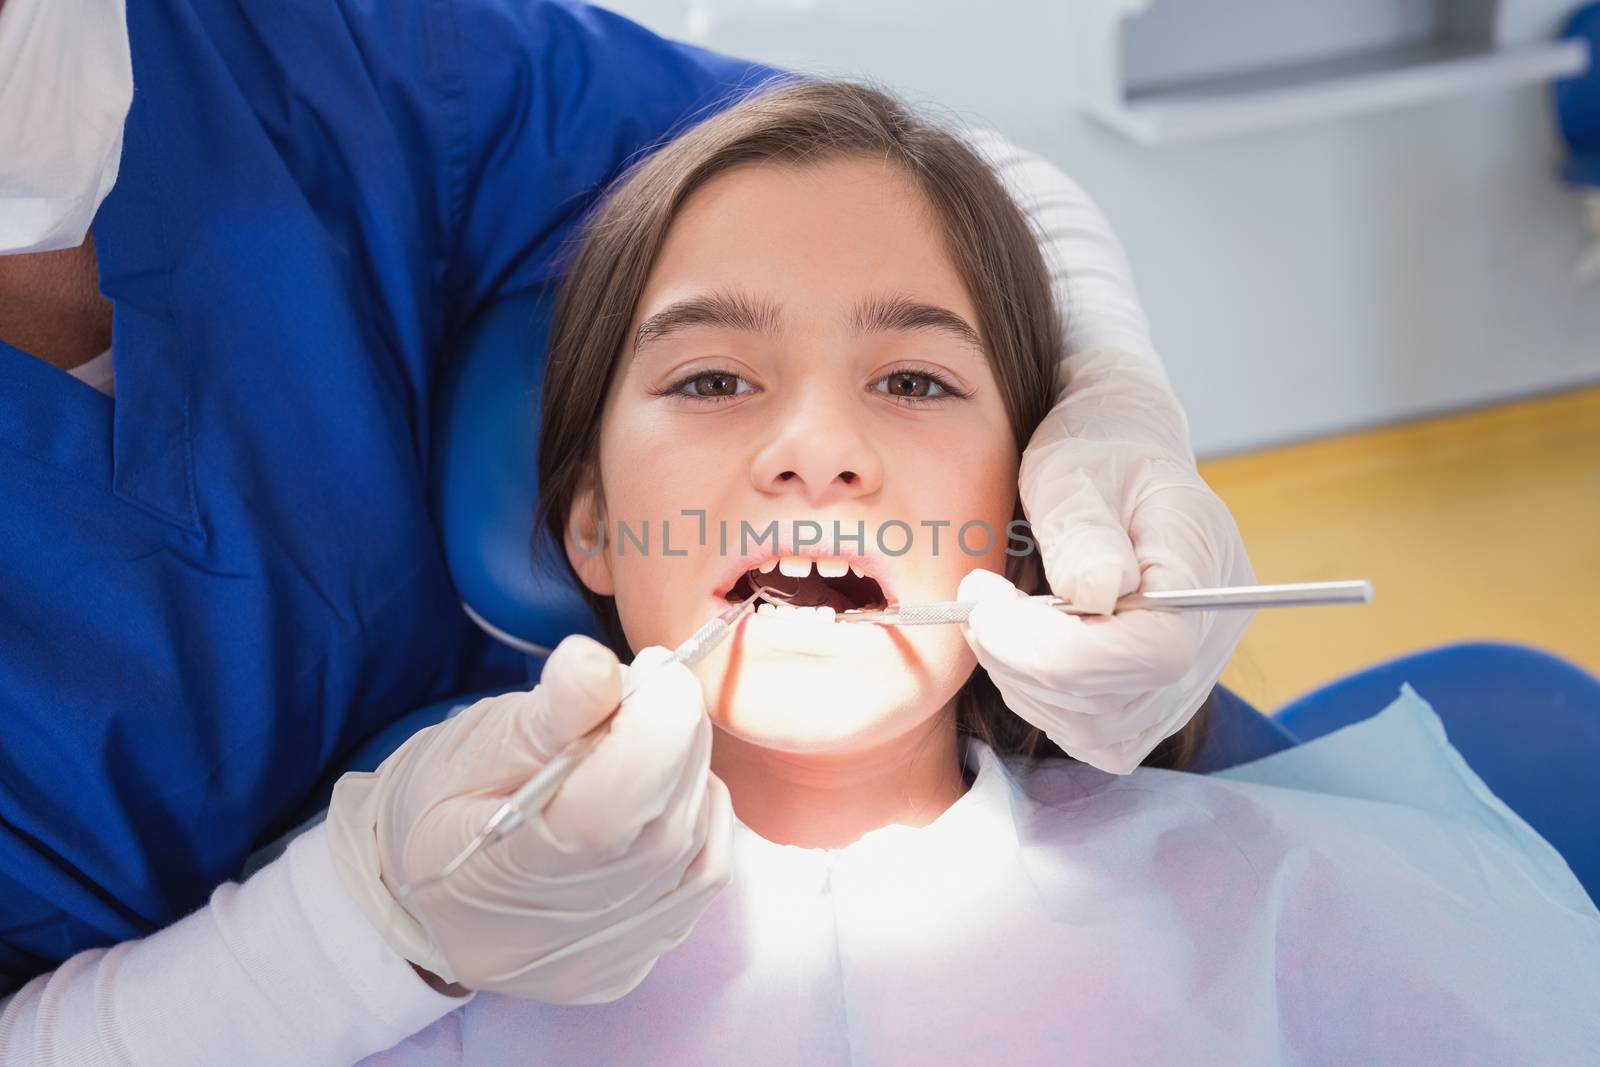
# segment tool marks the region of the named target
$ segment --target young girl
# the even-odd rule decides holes
[[[793,605],[756,614],[695,671],[714,735],[708,763],[736,812],[731,879],[683,940],[619,1000],[566,1006],[484,994],[374,1062],[783,1064],[979,1062],[1577,1062],[1600,1042],[1600,919],[1575,887],[1540,879],[1516,839],[1405,806],[1179,773],[1204,726],[1199,717],[1130,776],[1111,775],[1066,758],[997,701],[961,628],[840,625],[832,613],[883,602],[978,597],[979,612],[1016,611],[1017,589],[1038,588],[1029,557],[1010,553],[1020,452],[1050,403],[1060,329],[1033,236],[984,161],[954,137],[870,88],[816,81],[771,90],[697,126],[632,170],[593,219],[563,288],[552,331],[540,458],[543,516],[619,653],[681,641],[710,616],[761,587]]]

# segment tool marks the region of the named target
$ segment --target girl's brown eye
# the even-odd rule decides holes
[[[912,407],[932,405],[949,400],[965,398],[971,394],[955,387],[936,372],[907,367],[889,372],[873,382],[873,391]]]
[[[719,372],[711,372],[697,376],[693,381],[696,396],[732,396],[736,392],[738,379],[735,375]]]
[[[889,375],[889,392],[893,395],[912,397],[924,397],[928,395],[931,381],[928,375],[911,372],[899,372]]]

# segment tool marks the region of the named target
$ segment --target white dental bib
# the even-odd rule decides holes
[[[977,778],[971,790],[926,828],[884,827],[837,851],[779,846],[737,826],[733,879],[681,945],[664,955],[639,987],[611,1005],[555,1006],[484,994],[371,1063],[789,1065],[999,1063],[1579,1063],[1600,1044],[1600,915],[1554,850],[1499,803],[1448,745],[1432,711],[1410,691],[1380,716],[1331,736],[1217,776],[1144,769],[1118,777],[1079,763],[1006,764],[979,742],[963,742]],[[1394,774],[1417,786],[1415,804],[1369,794],[1401,790]],[[1362,760],[1353,777],[1322,766]],[[1361,777],[1385,784],[1360,796]]]

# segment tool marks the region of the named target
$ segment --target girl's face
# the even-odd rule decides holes
[[[848,583],[818,578],[848,561],[880,584],[883,599],[908,603],[953,598],[960,578],[976,567],[1005,572],[1006,526],[1015,508],[1018,456],[993,369],[977,341],[977,314],[947,253],[931,204],[900,170],[874,159],[802,165],[750,164],[725,172],[699,189],[683,204],[648,280],[602,417],[598,492],[579,493],[569,530],[604,520],[604,550],[587,556],[568,539],[569,558],[592,591],[613,596],[630,646],[675,645],[728,605],[747,569],[787,556],[822,557],[805,582],[833,586],[838,604]],[[792,752],[839,752],[882,744],[947,707],[976,664],[958,626],[893,627],[756,615],[697,668],[714,725],[752,744]],[[800,583],[774,569],[764,580],[786,590]]]

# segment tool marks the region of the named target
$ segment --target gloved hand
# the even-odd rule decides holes
[[[1078,606],[1107,612],[1121,594],[1255,582],[1233,517],[1198,475],[1185,419],[1155,351],[1122,245],[1096,204],[1079,185],[1048,161],[981,129],[967,134],[970,143],[984,153],[1039,235],[1064,328],[1060,397],[1025,449],[1018,483],[1052,592]],[[1198,710],[1253,616],[1253,612],[1163,613],[1142,611],[1086,620],[1018,600],[1017,591],[999,575],[980,571],[966,576],[957,595],[962,599],[989,599],[968,618],[966,637],[1008,705],[1074,757],[1112,773],[1128,773]]]
[[[481,700],[451,719],[414,735],[373,773],[347,774],[336,785],[328,817],[329,838],[342,880],[395,952],[449,982],[556,1003],[587,1004],[613,1001],[639,985],[661,955],[681,942],[731,874],[733,809],[725,785],[709,771],[711,730],[698,680],[681,664],[662,665],[670,651],[647,647],[625,672],[611,652],[589,638],[573,635],[553,650],[536,689]],[[458,854],[501,803],[570,742],[599,724],[639,672],[652,672],[620,708],[606,735],[569,777],[543,813],[473,857],[450,878],[398,900],[396,887],[433,875]]]
[[[1105,613],[1127,592],[1256,583],[1232,515],[1198,475],[1189,451],[1185,419],[1165,382],[1140,359],[1110,348],[1074,356],[1071,388],[1038,428],[1024,453],[1019,479],[1021,496],[1052,592],[1077,606]],[[962,580],[957,598],[981,601],[964,626],[970,645],[1010,708],[1072,756],[1113,774],[1128,774],[1165,738],[1177,732],[1202,704],[1252,617],[1250,611],[1184,612],[1131,611],[1107,618],[1076,617],[1030,601],[1003,576],[977,569]]]

